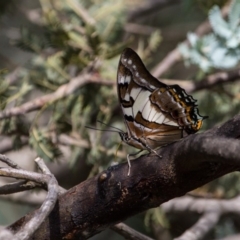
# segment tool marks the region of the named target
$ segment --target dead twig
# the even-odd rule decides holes
[[[184,212],[188,211],[195,212],[202,215],[196,223],[190,228],[183,233],[180,237],[176,238],[176,240],[195,240],[203,238],[206,233],[213,229],[216,224],[221,216],[225,214],[230,213],[240,215],[240,195],[236,197],[231,199],[211,199],[195,198],[190,196],[186,196],[179,198],[174,199],[168,202],[163,204],[161,207],[163,211],[168,213],[179,212]]]
[[[174,239],[175,240],[196,240],[200,239],[214,227],[218,221],[220,216],[218,212],[209,212],[202,215],[202,216],[191,228],[184,232],[181,236]]]
[[[56,203],[58,195],[58,184],[55,178],[44,164],[42,160],[38,158],[36,162],[41,164],[38,165],[43,171],[48,174],[41,174],[33,172],[26,171],[21,169],[20,168],[16,169],[17,165],[12,162],[11,160],[6,157],[1,156],[1,159],[11,166],[16,168],[0,168],[0,175],[6,177],[11,177],[19,179],[22,179],[35,182],[42,185],[46,185],[48,190],[47,196],[40,208],[36,212],[26,223],[12,238],[14,240],[22,240],[29,239],[34,232],[35,232],[45,219],[49,215]],[[2,240],[2,237],[0,232],[0,236]],[[5,234],[5,232],[2,233]]]
[[[111,227],[111,229],[118,233],[127,239],[132,240],[153,240],[153,239],[143,234],[142,234],[135,230],[123,223],[119,223],[114,226]]]
[[[47,94],[38,98],[25,103],[20,106],[19,106],[4,110],[4,111],[0,112],[0,120],[2,119],[24,114],[32,111],[40,109],[42,107],[46,104],[50,104],[71,94],[77,90],[80,87],[89,83],[96,83],[106,85],[113,85],[113,83],[109,81],[104,81],[88,73],[85,73],[74,78],[68,83],[61,86],[54,92],[49,94]]]

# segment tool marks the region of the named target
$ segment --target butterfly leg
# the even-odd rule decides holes
[[[128,167],[128,174],[127,174],[129,177],[130,173],[131,165],[129,157],[130,154],[127,155]]]
[[[151,153],[152,152],[160,158],[162,158],[162,156],[158,154],[155,150],[151,149]]]
[[[141,150],[133,154],[128,154],[127,157],[128,165],[129,167],[127,176],[128,175],[129,177],[130,173],[131,165],[129,157],[132,156],[130,157],[138,155],[139,153],[143,151],[144,150]]]
[[[162,156],[158,154],[155,150],[151,148],[147,145],[146,139],[143,135],[142,139],[143,139],[141,142],[144,146],[149,152],[150,154],[150,152],[155,154],[156,155],[160,158],[162,158]]]
[[[162,156],[158,154],[155,150],[151,149],[150,147],[146,145],[146,147],[148,151],[153,153],[159,157],[160,158],[162,158]]]

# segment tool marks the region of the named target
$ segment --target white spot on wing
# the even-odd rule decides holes
[[[130,94],[133,99],[135,100],[136,99],[138,95],[141,90],[141,88],[133,88]]]
[[[147,103],[145,102],[149,101],[149,97],[151,93],[152,92],[141,90],[141,92],[140,92],[135,100],[135,102],[133,106],[133,113],[135,117],[139,110],[141,113],[143,106]]]
[[[131,80],[131,76],[127,76],[126,75],[125,80],[124,82],[129,84],[129,83]]]
[[[159,112],[157,115],[156,117],[155,115],[154,122],[155,122],[159,124],[163,124],[164,120],[165,122],[165,117],[163,113]]]
[[[179,125],[175,122],[167,118],[164,118],[166,119],[162,122],[165,124],[173,126],[177,126]]]
[[[149,121],[154,122],[156,118],[156,120],[157,120],[160,114],[163,114],[158,112],[152,107],[151,110],[149,117]]]
[[[150,115],[151,110],[152,110],[150,101],[147,101],[142,110],[142,114],[143,118],[149,121],[151,121],[149,117]]]
[[[125,115],[132,116],[132,108],[131,107],[127,108],[123,108],[125,107],[122,108]]]
[[[130,96],[129,93],[126,93],[125,97],[124,95],[124,100],[129,101],[130,100]]]
[[[120,84],[124,84],[124,77],[122,76],[118,78],[118,83]]]
[[[132,60],[130,58],[128,61],[129,66],[130,65],[132,64]]]

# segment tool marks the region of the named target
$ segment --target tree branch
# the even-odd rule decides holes
[[[132,21],[137,18],[140,17],[142,18],[143,16],[148,14],[151,13],[151,14],[156,11],[158,11],[163,8],[173,4],[177,4],[181,1],[177,0],[151,0],[153,1],[149,1],[145,2],[145,4],[137,8],[130,12],[128,18],[128,22]]]
[[[21,181],[15,182],[3,185],[4,186],[0,186],[0,195],[3,194],[10,194],[18,192],[20,192],[33,189],[37,187],[38,187],[42,186],[37,183],[31,181],[23,180]]]
[[[240,195],[238,195],[238,196],[231,199],[205,199],[201,198],[197,199],[192,197],[187,196],[179,198],[176,198],[168,202],[163,204],[161,207],[162,208],[164,212],[183,212],[188,211],[195,212],[200,214],[204,214],[213,211],[213,212],[217,212],[222,215],[223,214],[231,213],[240,215]]]
[[[38,98],[25,103],[20,106],[19,106],[4,110],[4,111],[0,112],[0,120],[2,119],[24,114],[32,111],[37,110],[44,106],[45,104],[49,104],[54,102],[62,98],[66,97],[74,92],[80,87],[89,83],[95,83],[107,85],[111,85],[115,84],[115,83],[108,81],[99,80],[99,78],[92,75],[93,74],[85,73],[74,78],[68,83],[60,86],[55,92],[48,94],[45,95]]]
[[[123,223],[120,223],[116,224],[117,225],[111,227],[111,229],[123,236],[126,238],[124,239],[135,240],[153,240],[153,239],[146,236],[129,227]]]
[[[219,219],[219,215],[218,212],[208,212],[210,213],[205,213],[192,227],[183,233],[180,237],[174,239],[177,240],[196,240],[200,239],[211,229],[215,226]]]
[[[50,172],[45,165],[41,159],[37,158],[36,161],[40,169],[41,169],[48,174],[40,174],[23,170],[15,164],[9,159],[3,156],[0,157],[9,165],[18,169],[4,168],[0,169],[0,176],[19,178],[17,179],[24,179],[33,181],[38,183],[47,185],[48,193],[46,198],[41,206],[30,219],[28,219],[22,227],[16,231],[14,236],[11,237],[11,239],[16,240],[26,240],[30,238],[35,231],[36,231],[52,210],[57,200],[58,194],[58,184],[54,176]],[[0,231],[0,239],[5,238],[5,232],[3,232],[3,237]]]
[[[240,80],[240,69],[236,69],[228,72],[219,72],[208,76],[204,79],[198,82],[192,82],[192,84],[188,86],[187,86],[185,90],[190,93],[193,92],[195,92],[204,89],[208,89],[217,85],[231,82],[238,81]]]
[[[240,169],[239,141],[240,131],[240,114],[221,126],[212,129],[201,134],[191,135],[177,142],[171,144],[158,150],[158,154],[162,156],[161,160],[157,155],[144,155],[132,161],[131,176],[127,176],[128,168],[128,164],[126,163],[110,167],[96,177],[87,180],[72,188],[67,192],[59,197],[58,202],[49,216],[35,233],[32,239],[63,239],[78,238],[85,239],[107,228],[149,208],[157,207],[161,204],[173,198],[181,196],[192,190],[205,184],[223,175]],[[15,231],[22,227],[27,219],[31,218],[34,212],[29,214],[12,225],[8,229]]]
[[[10,151],[14,149],[13,143],[12,139],[8,138],[3,138],[5,139],[1,139],[0,152],[1,154],[2,152],[2,154]],[[20,145],[21,147],[25,145],[27,145],[28,141],[28,138],[24,136],[21,137],[21,141]]]
[[[179,198],[174,199],[164,204],[160,207],[164,210],[163,211],[168,213],[171,212],[184,212],[188,211],[195,212],[202,215],[198,221],[191,228],[187,230],[178,238],[175,240],[190,240],[201,239],[209,231],[215,226],[221,216],[225,214],[235,214],[240,215],[240,195],[231,199],[211,199],[197,198],[187,196]]]

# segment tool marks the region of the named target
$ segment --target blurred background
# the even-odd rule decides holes
[[[3,119],[0,123],[0,153],[6,155],[25,169],[36,170],[34,160],[36,156],[42,157],[55,175],[60,185],[67,189],[97,174],[113,164],[126,161],[126,155],[136,150],[126,146],[121,146],[116,156],[116,150],[121,138],[117,133],[85,129],[85,125],[96,128],[107,130],[106,126],[96,121],[102,121],[107,124],[125,130],[123,118],[117,98],[116,83],[117,65],[122,51],[126,46],[136,50],[151,73],[168,84],[177,83],[188,90],[191,84],[204,81],[208,76],[220,72],[238,70],[240,59],[239,22],[240,8],[231,8],[233,2],[220,0],[135,0],[131,1],[123,0],[58,0],[52,1],[46,0],[34,1],[26,0],[18,1],[10,0],[0,2],[0,110],[20,106],[27,102],[32,102],[42,96],[55,93],[60,86],[70,83],[73,78],[87,71],[91,73],[91,81],[79,85],[74,92],[62,98],[44,103],[40,109],[10,118]],[[237,79],[189,91],[198,101],[200,115],[209,116],[204,122],[201,132],[224,122],[240,112],[240,85]],[[199,214],[190,211],[183,214],[166,213],[157,207],[129,219],[125,222],[135,229],[155,239],[168,240],[180,235],[197,221]],[[8,225],[41,204],[46,194],[40,189],[17,194],[1,196],[0,225]],[[239,173],[231,173],[191,193],[195,197],[230,198],[236,196],[239,191]],[[217,239],[240,231],[239,219],[227,214],[204,239]],[[173,50],[177,51],[173,65],[160,72],[159,67],[161,62]],[[124,238],[110,230],[106,230],[90,239],[111,239],[116,240]],[[222,24],[219,12],[227,8],[228,12],[224,12],[226,20],[232,27]],[[200,27],[205,38],[201,38],[193,33]],[[209,18],[214,33],[209,33],[211,29],[206,23]],[[1,178],[1,185],[13,180]],[[190,45],[184,44],[188,38]],[[237,18],[239,24],[235,24]]]

